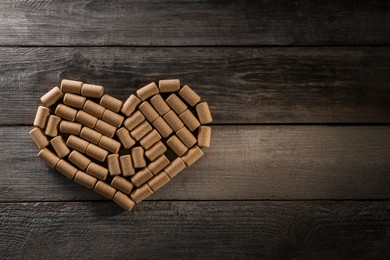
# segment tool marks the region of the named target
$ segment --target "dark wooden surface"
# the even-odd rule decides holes
[[[390,259],[390,1],[382,1],[81,1],[23,0],[24,1],[0,1],[0,259],[278,259]],[[45,165],[36,157],[37,149],[28,136],[40,96],[65,77],[104,85],[109,93],[123,99],[145,84],[163,78],[176,78],[192,86],[210,105],[214,117],[212,143],[203,159],[171,181],[168,185],[126,215],[118,206],[69,181]]]

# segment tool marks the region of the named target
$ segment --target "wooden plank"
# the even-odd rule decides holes
[[[138,88],[152,81],[177,77],[194,88],[210,104],[215,124],[251,123],[336,123],[340,122],[363,123],[390,123],[390,117],[390,47],[338,48],[147,48],[0,48],[0,72],[2,76],[0,87],[0,124],[31,124],[41,96],[64,78],[78,79],[107,86],[107,92],[124,100]]]
[[[28,0],[24,1],[0,1],[0,45],[48,45],[52,46],[83,45],[133,45],[155,46],[178,45],[322,45],[390,44],[390,17],[389,13],[390,3],[386,1],[357,1],[349,2],[333,0],[329,1],[289,1],[285,0],[273,1],[139,1],[132,0],[121,1],[80,1]]]
[[[216,259],[284,259],[288,258],[301,259],[388,259],[390,255],[390,205],[389,201],[351,202],[271,202],[252,201],[234,202],[175,202],[145,202],[138,205],[128,216],[116,205],[107,202],[23,203],[1,204],[0,251],[3,259],[62,259],[71,257],[77,259],[129,259]]]
[[[212,126],[212,148],[205,150],[205,156],[192,167],[187,169],[149,199],[156,200],[260,200],[327,199],[390,199],[390,162],[389,158],[390,150],[390,127],[335,127],[313,126]],[[2,147],[0,157],[0,201],[58,201],[101,200],[101,197],[79,185],[71,182],[60,174],[50,169],[36,157],[37,149],[28,135],[29,127],[0,127],[0,147]]]

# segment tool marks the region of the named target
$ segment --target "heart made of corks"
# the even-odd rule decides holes
[[[130,211],[135,205],[151,195],[167,183],[180,172],[203,156],[202,148],[210,146],[211,128],[203,125],[210,123],[212,119],[208,104],[201,101],[201,97],[187,85],[181,87],[179,79],[159,80],[159,86],[153,82],[139,89],[124,102],[106,94],[103,86],[82,83],[82,82],[63,79],[60,88],[55,87],[41,97],[42,106],[38,107],[34,123],[35,128],[30,131],[30,135],[39,149],[38,156],[50,166],[71,180],[93,190],[106,198],[111,199],[125,210]]]

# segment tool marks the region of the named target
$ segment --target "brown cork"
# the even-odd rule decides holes
[[[155,176],[150,180],[149,180],[147,184],[148,184],[151,189],[155,192],[168,183],[170,180],[169,176],[164,172],[161,172]]]
[[[52,89],[40,98],[41,102],[42,102],[43,106],[48,107],[52,106],[54,104],[58,101],[63,97],[63,93],[62,92],[58,87],[55,87]]]
[[[42,132],[40,128],[35,127],[35,128],[30,131],[29,134],[38,148],[38,149],[42,149],[46,147],[49,143],[48,139]]]
[[[119,160],[119,155],[117,154],[111,154],[107,156],[107,160],[109,172],[111,176],[115,176],[121,174],[121,170]]]
[[[102,137],[97,145],[104,149],[110,152],[115,154],[119,152],[121,145],[119,142],[113,139],[106,136],[102,136]]]
[[[205,124],[211,123],[212,121],[212,117],[207,102],[203,102],[196,105],[196,109],[199,120],[202,125]]]
[[[60,159],[68,155],[70,152],[69,148],[66,145],[62,137],[63,136],[58,136],[50,140],[50,143],[54,150]]]
[[[146,162],[144,156],[144,149],[141,147],[135,147],[131,149],[131,155],[133,160],[133,164],[134,168],[142,168],[146,166]]]
[[[106,108],[90,100],[87,100],[84,105],[83,108],[84,111],[87,112],[92,115],[98,118],[101,118],[103,114],[106,110]]]
[[[94,130],[98,131],[99,132],[108,137],[113,138],[117,129],[117,128],[101,120],[98,120],[94,128]]]
[[[121,126],[123,121],[124,121],[124,117],[108,109],[105,109],[107,110],[103,113],[102,120],[103,120],[108,123],[118,128],[119,127]]]
[[[161,136],[165,138],[169,136],[173,131],[172,129],[162,117],[158,117],[152,124],[161,135]]]
[[[43,148],[45,149],[40,150],[38,154],[39,157],[51,168],[55,168],[55,167],[60,160],[60,158],[49,150],[48,148]]]
[[[61,104],[60,104],[56,107],[55,111],[55,115],[60,116],[60,117],[69,121],[75,121],[76,116],[78,111],[68,106]]]
[[[165,115],[168,111],[169,113],[170,108],[161,95],[158,94],[156,95],[150,99],[150,102],[154,108],[158,113],[161,116]]]
[[[69,154],[68,159],[68,160],[82,170],[85,171],[88,166],[91,162],[91,160],[87,158],[87,157],[75,150],[74,150]]]
[[[110,185],[122,192],[126,194],[130,194],[130,193],[133,188],[133,184],[124,178],[119,176],[115,176],[112,181]]]
[[[199,95],[194,92],[188,85],[185,85],[179,92],[180,97],[186,101],[190,106],[195,106],[201,99]]]
[[[78,110],[76,117],[76,121],[90,128],[94,128],[97,123],[99,119],[96,117],[84,111],[80,110],[79,112]]]
[[[151,172],[155,175],[165,168],[165,167],[169,165],[170,163],[169,159],[163,154],[157,158],[157,159],[152,162],[147,166]]]
[[[171,179],[173,178],[179,173],[183,170],[184,170],[186,166],[182,159],[179,157],[178,157],[170,163],[164,170],[164,171]]]
[[[128,212],[135,206],[135,202],[133,200],[123,193],[119,191],[117,191],[112,199],[113,201],[123,209]]]
[[[174,131],[177,131],[183,127],[184,127],[184,124],[176,114],[174,111],[170,110],[163,118]]]
[[[136,143],[135,141],[130,135],[129,131],[124,127],[123,127],[119,129],[118,129],[116,133],[116,134],[118,137],[124,148],[127,149],[131,148]]]
[[[88,166],[86,170],[87,173],[99,179],[105,181],[108,175],[108,169],[101,166],[100,165],[93,162],[91,162]]]
[[[186,154],[181,157],[181,158],[187,166],[190,166],[203,156],[203,152],[202,151],[198,146],[195,146],[189,150]]]
[[[99,194],[108,199],[112,199],[117,191],[117,190],[108,184],[100,180],[98,180],[94,188],[94,191]]]
[[[140,143],[141,145],[145,150],[148,149],[154,144],[160,140],[161,140],[161,135],[157,132],[158,131],[154,129],[150,132],[140,140]]]
[[[102,96],[100,100],[100,105],[111,110],[115,112],[119,112],[122,106],[123,102],[120,100],[113,97],[109,95],[106,94]]]
[[[159,83],[159,91],[162,93],[171,92],[175,92],[179,90],[180,88],[180,80],[178,79],[168,79],[166,80],[160,80]]]
[[[75,135],[79,135],[82,128],[82,124],[73,122],[62,120],[59,127],[60,132],[66,134]]]
[[[80,133],[80,137],[92,143],[97,145],[102,137],[103,135],[100,133],[88,127],[84,126],[81,131]]]
[[[126,100],[121,109],[121,112],[127,116],[128,117],[132,114],[141,102],[141,100],[137,97],[134,95],[130,95],[130,97]]]
[[[82,96],[94,98],[101,98],[104,94],[104,87],[99,85],[88,84],[84,84],[82,85],[81,94]]]
[[[153,194],[153,192],[151,188],[146,184],[145,184],[140,187],[132,192],[130,196],[134,201],[135,203],[139,203],[148,197]]]
[[[81,94],[81,90],[82,86],[83,83],[78,81],[70,80],[63,79],[61,83],[61,91],[64,93],[72,93],[80,95]]]
[[[162,154],[167,151],[167,149],[165,145],[160,141],[159,141],[150,148],[149,149],[145,151],[145,155],[150,161],[154,161],[156,158]]]
[[[132,130],[145,120],[145,118],[141,112],[140,111],[136,111],[129,117],[123,123],[126,128],[130,131]]]
[[[152,128],[150,124],[146,121],[143,122],[130,132],[132,137],[137,141],[138,141],[148,133],[152,130]]]
[[[138,187],[142,185],[142,184],[146,182],[154,176],[146,166],[145,168],[144,168],[136,173],[136,174],[131,177],[131,181],[134,185],[134,186]]]
[[[79,184],[89,189],[93,189],[98,180],[94,177],[81,171],[78,171],[75,176],[74,178],[74,182]]]
[[[40,106],[39,106],[37,110],[36,116],[34,121],[33,125],[42,129],[44,129],[46,126],[46,124],[50,114],[50,109],[46,107]]]
[[[187,108],[187,107],[181,99],[175,94],[171,94],[166,100],[167,104],[178,114],[180,114],[186,110]]]
[[[202,148],[203,147],[210,147],[211,133],[211,127],[205,126],[200,126],[198,132],[198,136],[197,143],[198,141],[198,146]]]
[[[106,158],[109,152],[91,143],[87,146],[85,153],[91,157],[101,162],[105,161]]]
[[[168,139],[166,143],[171,149],[172,150],[174,151],[176,155],[181,156],[186,152],[187,152],[188,148],[179,140],[177,136],[174,135]]]
[[[128,177],[134,175],[135,173],[135,172],[132,161],[131,155],[127,154],[119,157],[120,164],[121,166],[122,174],[124,177]]]
[[[50,115],[48,119],[45,131],[45,135],[52,137],[54,137],[58,135],[58,131],[59,125],[61,121],[61,118],[57,116],[53,115]]]
[[[71,180],[73,180],[74,177],[78,171],[77,168],[76,168],[69,163],[63,159],[62,159],[56,164],[55,169],[61,173],[66,177]]]
[[[82,96],[77,95],[75,94],[67,93],[64,95],[63,102],[64,104],[75,108],[82,109],[86,101],[86,98]]]
[[[154,82],[151,83],[137,90],[137,92],[136,92],[139,98],[143,101],[159,93],[159,90],[157,86]]]
[[[179,117],[187,127],[190,131],[193,131],[200,126],[200,122],[197,119],[192,113],[190,110],[187,110],[180,114]]]
[[[181,141],[189,148],[196,144],[197,140],[191,132],[185,127],[181,128],[183,129],[178,130],[176,134]]]
[[[89,144],[90,143],[76,136],[72,135],[70,135],[67,140],[66,143],[67,146],[78,151],[82,153],[85,153],[87,148]]]
[[[159,115],[156,110],[152,107],[148,101],[144,101],[144,102],[140,104],[138,108],[148,121],[151,123],[156,119]]]

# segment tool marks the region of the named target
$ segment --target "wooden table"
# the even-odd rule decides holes
[[[293,1],[85,1],[26,1],[0,1],[0,148],[0,259],[111,259],[209,259],[284,258],[305,259],[390,259],[390,5],[388,1]],[[104,85],[110,94],[123,99],[146,83],[166,78],[178,78],[195,89],[209,103],[214,117],[212,146],[201,161],[172,180],[170,184],[126,215],[119,207],[51,170],[36,157],[37,149],[28,136],[41,95],[61,81],[64,77]]]

